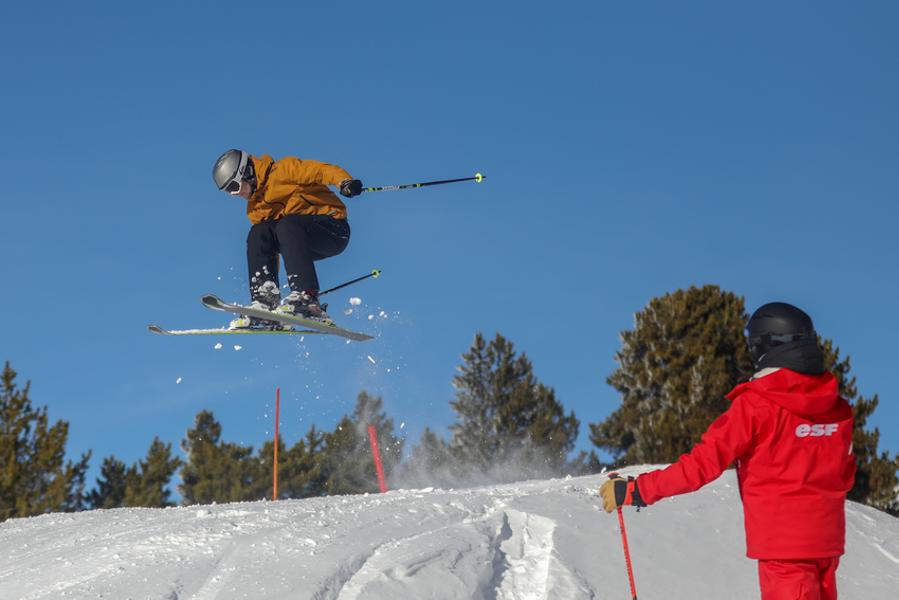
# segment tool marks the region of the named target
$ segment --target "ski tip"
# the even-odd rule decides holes
[[[147,327],[150,332],[160,334],[165,334],[168,332],[167,331],[156,325],[152,324],[148,324]]]
[[[224,301],[216,295],[212,294],[206,294],[201,297],[201,303],[208,307],[218,309],[225,310],[225,306],[229,304]]]

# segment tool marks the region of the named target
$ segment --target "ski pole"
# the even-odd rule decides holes
[[[473,177],[462,178],[443,180],[432,181],[416,183],[363,188],[362,192],[393,191],[407,189],[411,189],[429,186],[469,181],[473,181],[480,183],[487,177],[477,172]]]
[[[351,280],[329,289],[324,291],[319,292],[318,296],[321,296],[329,293],[343,288],[368,278],[378,278],[381,273],[381,269],[373,269],[370,273],[360,277]]]
[[[626,565],[632,600],[637,600],[637,596],[633,571],[623,514],[622,506],[618,506],[617,510],[619,526],[621,533],[623,549]],[[608,474],[608,478],[620,477],[619,473],[613,472]]]
[[[631,560],[629,550],[625,525],[621,505],[617,509],[623,547],[625,557],[632,600],[637,600],[637,596]]]

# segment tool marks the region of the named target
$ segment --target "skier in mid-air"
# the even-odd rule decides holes
[[[251,155],[242,150],[231,149],[220,156],[213,167],[213,178],[218,189],[247,200],[247,216],[252,224],[247,239],[247,254],[251,307],[332,323],[318,297],[320,289],[314,262],[340,254],[347,246],[350,236],[346,206],[327,186],[334,185],[345,198],[362,194],[362,183],[340,167],[322,162],[291,157],[274,160],[268,155]],[[238,315],[229,326],[234,329],[276,324]],[[282,299],[280,293],[278,255],[283,256],[290,293]]]
[[[735,460],[743,507],[748,557],[757,559],[762,600],[836,600],[836,572],[845,544],[845,497],[853,485],[856,466],[852,451],[853,417],[851,405],[839,396],[837,379],[827,371],[811,318],[797,307],[784,303],[769,303],[757,309],[748,322],[747,335],[756,372],[750,381],[739,385],[728,394],[732,406],[712,423],[694,448],[669,467],[626,479],[614,476],[600,487],[604,508],[608,513],[623,505],[647,506],[669,496],[695,491],[716,478]]]

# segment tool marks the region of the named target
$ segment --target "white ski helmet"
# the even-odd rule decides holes
[[[213,168],[213,179],[219,190],[226,191],[232,194],[236,194],[240,187],[241,182],[245,180],[250,179],[255,175],[248,153],[244,151],[235,149],[230,149],[219,157]]]

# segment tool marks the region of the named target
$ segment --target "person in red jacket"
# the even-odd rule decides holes
[[[853,415],[850,404],[839,395],[837,379],[824,368],[824,359],[811,318],[795,306],[778,302],[762,306],[751,316],[747,328],[750,351],[757,371],[751,380],[734,388],[728,395],[732,403],[729,409],[712,423],[693,450],[668,467],[629,478],[613,477],[600,488],[604,509],[609,512],[623,505],[647,506],[670,496],[694,491],[720,476],[729,465],[735,462],[744,512],[747,556],[758,560],[762,600],[836,600],[837,594],[835,575],[845,540],[845,499],[854,482],[856,465],[852,452]]]

